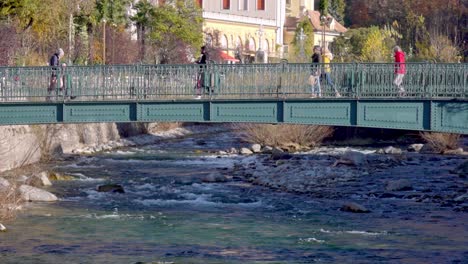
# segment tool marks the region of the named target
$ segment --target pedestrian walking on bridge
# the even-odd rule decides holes
[[[399,96],[403,96],[407,93],[406,92],[403,86],[402,87],[403,79],[406,73],[405,56],[404,52],[402,50],[399,46],[395,46],[394,48],[395,68],[395,78],[393,83],[397,86]]]

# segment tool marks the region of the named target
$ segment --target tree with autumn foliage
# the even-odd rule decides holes
[[[398,30],[403,36],[399,44],[416,59],[421,59],[426,58],[430,50],[437,47],[430,47],[436,44],[433,36],[445,36],[450,42],[445,44],[449,45],[468,56],[464,40],[468,39],[468,1],[454,0],[387,0],[378,1],[372,0],[347,0],[346,7],[346,19],[347,25],[353,28],[362,27],[367,27],[375,25],[387,25],[398,21],[400,26]]]

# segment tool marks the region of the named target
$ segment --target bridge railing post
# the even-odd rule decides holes
[[[351,82],[352,92],[351,96],[356,99],[359,95],[359,80],[358,76],[360,76],[360,64],[358,63],[354,63],[352,69],[352,78]]]

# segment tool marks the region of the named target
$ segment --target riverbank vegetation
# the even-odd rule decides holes
[[[259,124],[243,123],[235,125],[235,128],[242,132],[244,140],[253,143],[257,143],[264,146],[279,147],[286,147],[291,144],[296,145],[300,148],[311,148],[320,145],[323,140],[333,134],[333,128],[329,126],[305,125],[281,124],[276,125],[272,124]]]
[[[6,221],[13,220],[16,216],[17,210],[20,206],[23,201],[22,201],[21,197],[18,192],[16,186],[10,185],[5,187],[0,181],[0,221]]]
[[[442,153],[446,151],[454,150],[460,148],[460,144],[461,136],[460,134],[449,133],[427,132],[421,132],[421,136],[432,148],[435,152]]]

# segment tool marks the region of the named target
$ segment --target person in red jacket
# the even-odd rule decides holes
[[[397,86],[400,97],[401,96],[405,95],[405,90],[402,85],[403,79],[406,72],[405,61],[405,55],[401,48],[399,46],[395,46],[394,48],[395,68],[395,75],[394,84]]]

